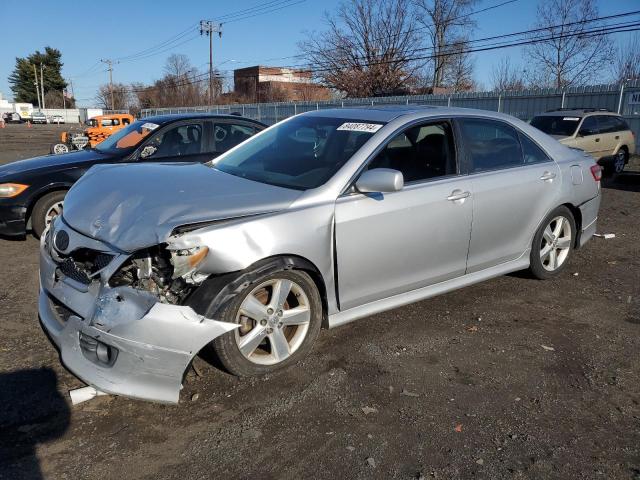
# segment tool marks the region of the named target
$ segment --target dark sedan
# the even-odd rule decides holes
[[[97,164],[133,162],[207,162],[267,127],[260,122],[234,115],[182,114],[149,117],[136,121],[106,139],[93,149],[77,151],[59,155],[48,155],[14,162],[0,167],[0,236],[23,236],[29,228],[39,237],[51,220],[62,211],[64,198],[68,190],[88,169]]]

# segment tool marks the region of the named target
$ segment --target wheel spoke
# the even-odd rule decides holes
[[[557,265],[557,252],[556,248],[552,248],[550,251],[549,256],[549,267],[552,269],[556,269]]]
[[[564,217],[557,218],[556,225],[553,231],[553,235],[557,238],[559,238],[563,229],[565,220]]]
[[[290,355],[290,350],[288,341],[284,334],[283,329],[276,329],[269,335],[269,339],[271,347],[271,352],[277,361],[283,360]]]
[[[550,225],[548,225],[545,229],[543,233],[543,236],[544,238],[547,242],[549,244],[553,242],[553,233],[550,227]]]
[[[551,244],[547,243],[544,248],[540,251],[540,257],[542,261],[545,261],[553,248],[552,248]]]
[[[281,280],[277,280],[273,287],[271,299],[269,306],[275,310],[279,310],[282,309],[292,288],[292,283],[290,280],[282,279]]]
[[[311,317],[309,308],[305,306],[301,306],[288,310],[284,310],[283,315],[280,320],[284,326],[297,325],[301,325],[309,323]]]
[[[265,337],[266,335],[266,330],[262,327],[256,326],[249,332],[240,339],[238,346],[244,356],[248,357],[255,351]]]
[[[259,321],[267,317],[267,307],[260,302],[252,293],[245,298],[240,308],[241,312],[254,320]]]
[[[565,249],[570,247],[571,240],[570,237],[565,237],[558,239],[556,244],[559,249]]]

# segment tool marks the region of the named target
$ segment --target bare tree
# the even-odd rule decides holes
[[[538,6],[536,28],[545,29],[533,35],[532,39],[544,37],[545,41],[533,44],[527,50],[534,67],[534,74],[539,82],[560,88],[594,82],[594,78],[600,77],[604,65],[608,65],[613,54],[612,43],[607,35],[590,32],[598,24],[592,21],[598,18],[598,10],[594,0],[541,0]]]
[[[116,110],[128,109],[130,106],[133,100],[130,89],[127,85],[120,83],[113,83],[113,105]],[[96,100],[99,106],[110,111],[112,105],[111,100],[111,90],[109,84],[100,86],[96,95]]]
[[[166,76],[181,77],[191,72],[192,72],[193,68],[190,61],[188,56],[184,54],[174,54],[176,53],[170,55],[167,59],[165,63],[164,69]]]
[[[491,73],[491,88],[496,91],[521,91],[526,88],[525,75],[524,71],[512,66],[509,57],[503,57],[498,64],[493,66]]]
[[[309,60],[311,67],[323,83],[329,87],[344,92],[348,97],[365,96],[373,96],[405,92],[415,83],[416,76],[422,64],[412,59],[419,45],[413,17],[407,0],[345,0],[339,6],[336,15],[325,15],[328,28],[325,32],[312,34],[298,46]]]
[[[476,84],[473,78],[474,63],[468,52],[468,48],[461,43],[456,49],[452,50],[445,67],[444,74],[444,78],[443,82],[445,86],[457,93],[460,92],[471,91],[475,89]]]
[[[427,41],[433,56],[431,64],[432,72],[431,85],[433,89],[440,87],[451,87],[458,90],[460,84],[472,83],[473,65],[469,58],[468,45],[469,35],[475,27],[475,23],[470,16],[471,9],[477,0],[412,0],[416,10],[417,22],[428,32]],[[464,73],[463,78],[458,78],[457,74]]]
[[[612,68],[615,81],[622,83],[629,80],[640,80],[640,36],[635,34],[625,43],[620,45],[617,49]]]

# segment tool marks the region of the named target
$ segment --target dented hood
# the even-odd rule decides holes
[[[92,168],[74,185],[65,198],[63,216],[66,223],[75,230],[127,252],[164,242],[175,228],[183,225],[276,211],[287,208],[302,192],[273,186],[230,175],[201,164],[146,163],[123,165],[99,165]]]

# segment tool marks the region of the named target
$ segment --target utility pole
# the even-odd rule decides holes
[[[41,91],[42,105],[42,109],[46,109],[45,98],[44,87],[43,74],[43,70],[44,68],[42,62],[40,65],[40,74],[41,78],[40,85]]]
[[[101,59],[100,61],[108,65],[109,77],[110,92],[111,100],[111,110],[115,110],[114,105],[113,78],[112,80],[113,64],[116,63],[120,63],[118,62],[114,62],[113,60],[109,59],[103,60],[105,59]]]
[[[40,92],[38,82],[37,68],[35,64],[33,64],[34,72],[34,76],[35,80],[34,83],[36,90],[39,111],[41,109],[40,94]]]
[[[200,35],[206,34],[209,38],[209,45],[210,49],[209,56],[209,104],[213,105],[214,96],[213,87],[213,45],[212,41],[213,33],[217,33],[221,39],[222,33],[222,24],[217,24],[212,21],[208,20],[200,20]]]

